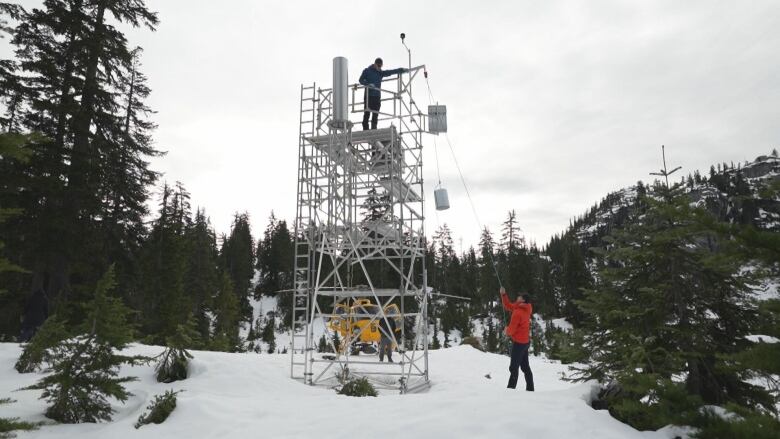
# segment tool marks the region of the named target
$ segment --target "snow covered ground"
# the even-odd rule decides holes
[[[669,438],[671,431],[640,432],[614,419],[605,411],[594,411],[585,402],[593,388],[588,384],[573,384],[559,380],[566,366],[537,357],[530,358],[538,392],[506,389],[508,357],[480,352],[467,345],[430,352],[431,387],[427,392],[407,395],[383,394],[376,398],[357,398],[337,395],[332,389],[306,386],[289,378],[289,355],[237,354],[194,351],[190,379],[168,385],[155,382],[152,366],[126,367],[122,372],[140,378],[126,387],[135,395],[124,404],[115,404],[117,412],[111,423],[45,426],[37,431],[20,433],[18,438],[101,438],[116,439],[149,437],[158,438],[245,438],[256,437],[292,438],[368,437],[375,438],[515,438],[519,437],[546,438]],[[44,421],[45,401],[38,399],[39,391],[13,391],[37,381],[39,374],[18,374],[12,367],[21,350],[17,344],[0,343],[0,397],[12,397],[17,403],[3,406],[0,416]],[[153,397],[168,389],[186,389],[179,395],[177,408],[165,423],[133,429],[133,425]],[[148,355],[157,355],[163,348],[136,344],[128,351]]]

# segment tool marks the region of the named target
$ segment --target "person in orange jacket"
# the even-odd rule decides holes
[[[529,335],[530,321],[532,314],[532,306],[530,302],[529,294],[519,294],[515,302],[511,302],[504,287],[501,287],[500,292],[503,306],[506,310],[511,312],[511,318],[509,323],[505,330],[506,335],[512,339],[511,359],[509,368],[510,376],[507,388],[515,389],[519,376],[518,369],[522,370],[526,384],[526,391],[534,391],[533,375],[529,363],[529,352],[530,340]]]

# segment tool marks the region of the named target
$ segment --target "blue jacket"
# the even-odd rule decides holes
[[[373,64],[364,69],[359,79],[359,83],[362,85],[367,86],[369,96],[379,96],[382,94],[379,90],[383,77],[390,76],[399,73],[403,73],[406,69],[401,68],[390,70],[382,70],[382,71],[375,69]]]

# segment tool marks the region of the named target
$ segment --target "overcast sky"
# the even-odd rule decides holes
[[[330,86],[332,57],[348,57],[351,83],[376,56],[384,57],[386,69],[407,64],[398,34],[405,31],[415,64],[427,64],[434,96],[448,108],[449,133],[481,219],[497,235],[509,209],[515,209],[525,236],[541,245],[608,192],[630,185],[660,167],[660,145],[665,144],[670,165],[706,172],[712,163],[750,160],[780,145],[780,1],[450,1],[336,2],[163,0],[146,2],[160,17],[158,31],[139,30],[128,32],[130,43],[144,47],[143,65],[153,91],[149,103],[156,111],[156,145],[169,154],[152,162],[168,182],[181,181],[191,192],[193,205],[204,206],[218,232],[228,232],[233,211],[249,211],[255,237],[260,236],[272,208],[279,217],[294,220],[300,83]],[[466,246],[477,241],[479,232],[450,155],[440,138],[439,153],[443,184],[449,191],[452,209],[436,214],[429,196],[427,232],[446,222]],[[425,152],[426,193],[431,194],[437,179],[431,138]],[[427,98],[420,86],[417,99],[427,105]]]

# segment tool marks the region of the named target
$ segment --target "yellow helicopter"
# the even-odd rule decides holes
[[[345,351],[346,346],[352,346],[352,354],[363,353],[370,354],[378,352],[373,343],[379,343],[381,339],[380,321],[382,318],[379,305],[372,303],[370,299],[356,298],[351,305],[347,302],[334,305],[332,316],[327,323],[329,329],[339,334],[341,342],[338,348],[340,353]],[[392,319],[395,324],[395,332],[400,334],[402,319],[400,311],[396,304],[391,304],[384,307],[384,313],[388,320]]]

